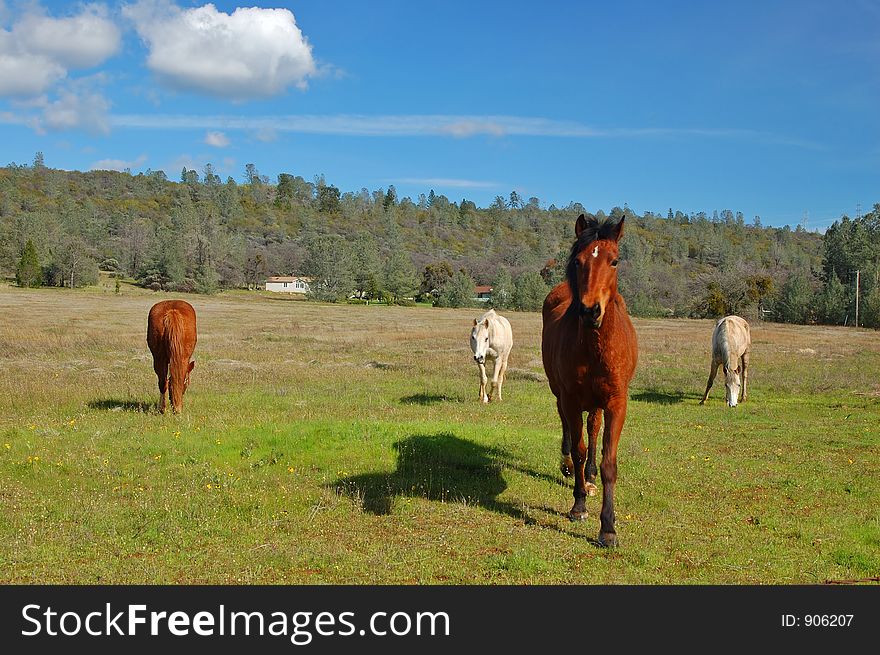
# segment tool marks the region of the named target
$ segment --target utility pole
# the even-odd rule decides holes
[[[860,220],[861,218],[861,204],[859,201],[857,204],[856,220]]]
[[[855,307],[855,326],[858,327],[859,325],[859,302],[860,280],[860,270],[857,270],[856,275],[856,284]]]

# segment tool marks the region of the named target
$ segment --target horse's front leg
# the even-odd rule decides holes
[[[596,409],[589,412],[587,420],[588,446],[587,460],[585,467],[585,473],[586,479],[585,486],[588,496],[595,496],[597,492],[596,477],[598,471],[596,463],[596,452],[598,435],[601,427],[602,415],[602,409]]]
[[[168,362],[164,362],[157,359],[154,362],[154,370],[158,379],[158,386],[160,394],[158,409],[160,413],[164,413],[166,410],[166,394],[168,387]]]
[[[566,401],[563,397],[562,409],[568,428],[573,452],[574,476],[575,476],[573,493],[574,497],[574,503],[568,514],[568,518],[573,521],[587,519],[587,513],[585,499],[588,494],[585,483],[585,465],[587,457],[587,451],[583,436],[583,421],[582,410],[579,404],[571,401]]]
[[[741,393],[742,397],[741,399],[744,403],[747,399],[748,371],[749,356],[749,352],[745,352],[742,356],[741,363],[742,361],[742,391]]]
[[[720,366],[720,362],[717,362],[713,359],[711,366],[706,388],[704,395],[701,401],[700,400],[700,405],[703,405],[707,399],[717,373],[718,367]]]
[[[488,403],[489,399],[486,390],[488,379],[486,372],[484,363],[478,362],[478,366],[480,375],[479,401],[483,403]]]
[[[501,400],[500,389],[500,381],[499,381],[502,365],[500,357],[493,358],[493,367],[492,378],[488,394],[490,400]]]
[[[602,461],[600,467],[603,489],[603,500],[600,518],[601,525],[598,540],[600,545],[608,547],[617,546],[617,538],[615,528],[614,494],[617,476],[617,455],[618,443],[625,419],[627,407],[627,400],[625,394],[622,398],[613,400],[604,411],[605,422],[603,441]]]

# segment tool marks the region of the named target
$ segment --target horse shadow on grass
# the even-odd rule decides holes
[[[103,399],[88,402],[88,408],[100,410],[150,413],[156,410],[156,403],[129,399]]]
[[[543,479],[556,479],[516,464],[506,452],[498,448],[483,446],[449,433],[411,435],[393,444],[397,457],[397,468],[391,473],[369,473],[342,478],[331,484],[339,493],[350,498],[366,512],[376,515],[388,515],[392,513],[394,502],[397,497],[418,497],[433,501],[474,505],[521,521],[525,524],[549,529],[597,544],[580,532],[565,529],[557,525],[561,512],[543,506],[535,507],[520,503],[516,504],[500,500],[499,496],[508,488],[502,471],[508,468]],[[539,518],[532,513],[552,515],[553,519]]]
[[[673,392],[666,392],[648,389],[631,395],[633,401],[643,402],[652,404],[669,405],[682,403],[687,398],[693,396],[693,394],[687,394],[681,391]]]
[[[406,396],[400,398],[400,403],[406,405],[420,405],[424,406],[443,403],[446,402],[459,402],[460,399],[442,394],[419,393],[417,394]]]

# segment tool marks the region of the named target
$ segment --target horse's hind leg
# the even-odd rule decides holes
[[[720,363],[716,363],[713,359],[707,384],[705,392],[700,404],[703,405],[707,399],[717,373],[718,368],[720,365]]]
[[[502,388],[507,368],[507,359],[505,356],[504,358],[496,361],[494,374],[495,396],[499,402],[502,400]]]
[[[586,480],[585,485],[588,496],[594,496],[597,492],[597,488],[595,483],[597,474],[596,457],[597,439],[601,427],[602,415],[602,409],[597,409],[589,412],[587,420],[588,445],[587,458],[585,469]]]
[[[574,463],[571,456],[571,436],[566,419],[561,407],[561,401],[557,397],[557,409],[562,426],[563,431],[561,447],[561,452],[560,471],[564,477],[569,477],[573,475],[574,471]]]
[[[741,399],[744,403],[747,399],[748,368],[749,358],[749,354],[747,350],[742,356],[742,397]]]
[[[160,413],[164,413],[166,409],[166,394],[168,386],[168,362],[161,358],[154,358],[154,370],[157,376],[160,395],[158,409]]]

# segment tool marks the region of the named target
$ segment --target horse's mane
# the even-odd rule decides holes
[[[572,302],[568,311],[578,312],[580,303],[577,297],[576,256],[590,244],[594,241],[613,238],[618,223],[608,219],[601,221],[594,214],[584,214],[586,221],[586,226],[572,246],[568,259],[565,271],[565,275],[572,295]]]

